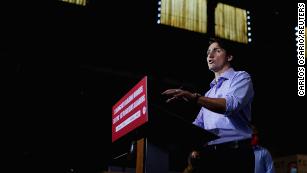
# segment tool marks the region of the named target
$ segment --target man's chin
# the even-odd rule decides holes
[[[213,72],[216,72],[216,68],[210,67],[209,66],[209,70]]]

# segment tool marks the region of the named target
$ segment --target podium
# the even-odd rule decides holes
[[[138,173],[166,173],[170,172],[170,151],[190,151],[193,149],[203,147],[207,142],[219,138],[216,135],[192,124],[176,114],[170,111],[164,106],[166,103],[161,101],[161,91],[155,87],[158,84],[152,85],[151,83],[146,76],[137,84],[121,99],[113,106],[112,113],[112,142],[117,145],[116,150],[123,145],[135,142],[136,151],[135,172]]]

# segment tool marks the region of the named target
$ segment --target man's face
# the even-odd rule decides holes
[[[227,60],[226,51],[222,48],[221,48],[217,42],[213,42],[209,47],[207,51],[207,61],[209,69],[210,70],[214,72],[217,72],[223,69],[225,65],[229,63]]]

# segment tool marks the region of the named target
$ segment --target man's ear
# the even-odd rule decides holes
[[[232,55],[231,55],[227,57],[227,61],[230,61],[228,62],[232,61],[233,57]]]

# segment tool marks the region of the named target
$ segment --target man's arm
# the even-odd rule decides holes
[[[181,99],[187,101],[193,101],[201,106],[206,108],[211,111],[227,115],[230,115],[242,109],[249,101],[253,96],[254,92],[250,76],[246,72],[239,74],[234,78],[230,88],[226,92],[225,98],[211,98],[203,96],[197,93],[193,93],[180,89],[168,89],[161,94],[171,96],[167,101],[168,102],[175,100],[179,100]]]
[[[222,98],[212,98],[201,96],[196,99],[196,103],[203,107],[207,108],[207,109],[217,113],[225,113],[226,109],[226,99]]]
[[[172,96],[166,101],[169,102],[176,100],[184,100],[188,102],[195,102],[201,106],[206,108],[214,112],[220,113],[224,113],[226,110],[226,99],[224,98],[211,98],[203,96],[197,93],[192,93],[188,91],[180,89],[170,89],[165,91],[161,94],[169,96]]]

